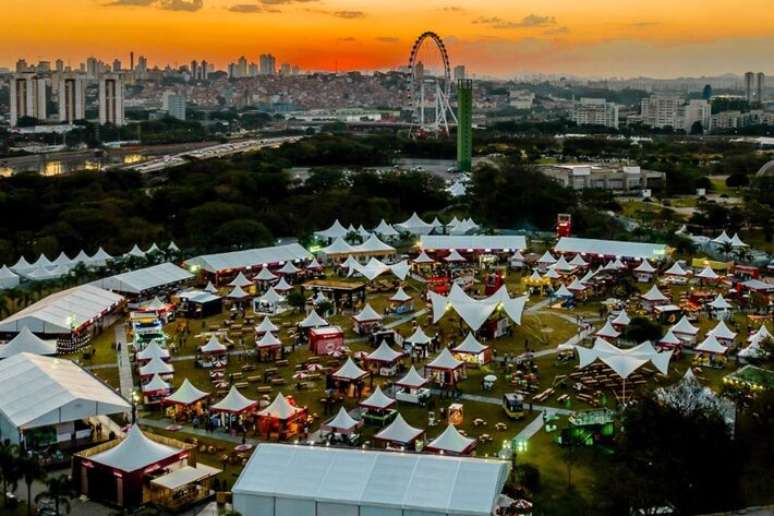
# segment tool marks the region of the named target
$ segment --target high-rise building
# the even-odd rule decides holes
[[[201,79],[206,80],[209,78],[209,64],[206,60],[202,60],[201,65]]]
[[[88,79],[93,79],[97,78],[98,74],[98,63],[97,59],[93,57],[89,57],[86,62],[86,71]]]
[[[754,84],[755,74],[752,72],[747,72],[744,76],[744,81],[745,97],[748,102],[752,102],[754,100],[753,95],[754,97]]]
[[[135,71],[138,77],[144,78],[147,71],[147,60],[143,55],[138,57],[137,65]]]
[[[458,65],[454,67],[454,80],[457,81],[464,79],[466,79],[466,69],[464,65]]]
[[[424,64],[420,61],[415,64],[414,71],[415,76],[418,80],[422,80],[424,77]]]
[[[134,53],[132,50],[130,53],[130,66],[129,70],[132,71],[134,71],[135,66],[134,65]]]
[[[15,74],[12,78],[10,86],[10,123],[12,127],[16,127],[20,119],[27,117],[45,121],[47,114],[46,79],[29,72]]]
[[[713,95],[713,89],[711,85],[710,84],[706,84],[703,89],[702,94],[702,98],[707,101],[710,101]]]
[[[193,80],[197,80],[201,78],[200,66],[198,62],[196,60],[192,60],[190,66],[190,71],[191,77]]]
[[[655,95],[641,100],[641,113],[643,125],[655,128],[664,128],[668,127],[677,128],[677,120],[678,108],[683,101],[677,96],[665,95]]]
[[[171,91],[166,91],[163,96],[163,106],[169,116],[181,120],[186,120],[186,100],[184,96],[175,93]]]
[[[572,119],[578,126],[588,125],[601,126],[613,128],[619,128],[619,107],[617,104],[608,102],[603,98],[588,98],[582,97],[579,102],[576,102],[572,112]]]
[[[710,130],[711,126],[711,106],[709,102],[703,99],[692,99],[681,105],[678,110],[678,119],[675,129],[681,128],[687,133],[691,133],[698,128],[697,124],[701,124],[701,133]]]
[[[235,63],[230,63],[228,66],[228,71],[227,69],[228,77],[231,78],[237,78],[238,76],[238,65]]]
[[[238,61],[237,66],[237,77],[243,78],[248,76],[248,63],[245,57],[241,56]]]
[[[466,79],[457,81],[457,98],[458,108],[457,119],[458,123],[457,130],[457,163],[458,171],[463,172],[470,172],[472,168],[472,115],[473,93],[473,81]]]
[[[55,69],[57,73],[62,73],[64,70],[64,61],[61,59],[57,59],[55,62]]]
[[[282,63],[280,67],[279,74],[283,76],[287,76],[291,75],[292,71],[291,66],[289,63]]]
[[[762,72],[756,73],[755,88],[756,101],[760,103],[763,102],[764,91],[765,87],[765,74]]]
[[[119,59],[115,58],[112,64],[112,71],[115,72],[121,72],[122,70],[122,63]]]
[[[99,120],[100,124],[105,124],[109,123],[117,126],[121,126],[125,124],[124,100],[124,89],[123,78],[121,74],[110,73],[102,76],[99,81]]]
[[[260,75],[276,75],[276,58],[271,54],[262,54],[259,59],[260,71]]]
[[[59,117],[59,122],[72,123],[78,120],[85,119],[85,78],[79,74],[73,73],[67,73],[61,77],[58,89]]]
[[[249,77],[255,77],[257,76],[259,71],[258,67],[259,66],[254,63],[250,63],[249,66],[248,73]]]
[[[27,72],[29,71],[29,67],[25,59],[20,59],[16,61],[15,69],[16,73],[22,73]]]
[[[38,65],[36,67],[35,71],[39,73],[47,73],[51,71],[51,65],[49,61],[39,61]]]

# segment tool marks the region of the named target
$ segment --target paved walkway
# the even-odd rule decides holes
[[[124,399],[131,400],[134,388],[132,373],[132,368],[129,355],[128,344],[126,340],[126,336],[125,323],[114,326],[115,342],[121,347],[117,355],[117,360],[119,371],[120,391]]]
[[[527,441],[537,433],[538,433],[543,426],[544,417],[542,413],[541,413],[516,435],[515,438],[522,441]]]
[[[195,428],[190,425],[181,425],[180,432],[205,438],[213,439],[233,443],[237,445],[242,444],[242,436],[228,433],[220,431],[208,432],[201,428]],[[160,429],[164,430],[167,426],[178,424],[169,419],[158,419],[138,418],[141,425]],[[261,442],[256,439],[247,436],[246,442],[255,445]]]

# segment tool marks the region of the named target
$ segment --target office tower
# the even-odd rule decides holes
[[[119,74],[110,73],[102,76],[99,82],[99,121],[102,125],[109,123],[117,126],[121,126],[125,124],[124,111],[124,106],[123,77]]]
[[[415,76],[418,80],[423,80],[424,78],[424,67],[423,63],[420,61],[415,64],[414,72]]]
[[[162,98],[163,109],[167,112],[170,117],[180,120],[186,120],[186,101],[185,97],[172,91],[166,91]]]
[[[140,77],[144,77],[147,71],[147,59],[143,56],[139,56],[138,59],[137,66],[135,70]]]
[[[238,61],[237,66],[237,77],[247,77],[248,73],[247,62],[246,58],[243,56],[241,56]]]
[[[755,76],[754,72],[747,72],[744,76],[744,81],[745,97],[748,102],[752,102],[754,93],[753,88]]]
[[[64,63],[62,59],[57,59],[55,62],[55,68],[57,73],[62,73],[64,70]]]
[[[677,121],[674,127],[676,129],[682,128],[687,134],[693,132],[696,124],[701,124],[701,128],[702,132],[709,130],[711,125],[711,106],[709,102],[703,99],[692,99],[678,107]]]
[[[207,80],[209,76],[209,63],[205,60],[204,59],[201,63],[201,77],[203,80]]]
[[[271,54],[262,54],[259,59],[260,67],[260,71],[261,75],[276,75],[276,61],[275,57]]]
[[[295,65],[291,65],[291,75],[298,75],[300,72],[300,68],[299,66],[294,64]]]
[[[457,119],[458,123],[457,130],[457,163],[458,171],[463,172],[470,172],[472,168],[472,114],[473,92],[473,84],[471,80],[464,79],[457,82],[457,96],[458,110]]]
[[[279,75],[286,76],[292,75],[291,74],[291,65],[288,63],[284,63],[280,65]]]
[[[122,68],[122,64],[120,60],[115,58],[112,64],[112,71],[115,72],[121,72]]]
[[[199,64],[196,60],[192,60],[190,66],[190,70],[191,78],[194,80],[200,79],[200,69]]]
[[[761,103],[763,102],[763,98],[765,86],[765,75],[762,71],[756,74],[755,87],[755,94],[757,102]]]
[[[227,71],[228,77],[233,79],[238,77],[238,65],[234,63],[229,63]]]
[[[664,128],[668,127],[675,128],[679,128],[678,123],[678,108],[682,104],[682,100],[678,96],[664,95],[655,95],[641,100],[641,113],[643,125],[656,128]]]
[[[33,118],[39,120],[45,120],[47,117],[46,78],[38,77],[35,73],[26,72],[16,74],[12,77],[10,87],[10,122],[12,127],[16,127],[20,119],[27,117]]]
[[[457,81],[461,80],[466,78],[466,69],[464,65],[457,65],[454,69],[454,80]]]
[[[65,123],[72,123],[78,120],[85,119],[85,79],[79,74],[69,73],[62,76],[58,89],[59,107],[59,121]]]
[[[258,66],[254,63],[250,63],[248,73],[250,78],[251,77],[256,77],[258,74]]]
[[[15,69],[16,73],[23,73],[29,71],[29,67],[25,59],[18,59],[16,63]]]
[[[130,64],[129,71],[134,71],[134,53],[132,50],[130,53]]]
[[[608,102],[603,98],[589,98],[583,97],[575,104],[572,114],[572,119],[578,126],[590,125],[614,128],[618,128],[619,108],[617,104]]]
[[[93,57],[89,57],[86,62],[86,70],[88,79],[93,79],[97,77],[98,73],[98,64],[97,59]]]

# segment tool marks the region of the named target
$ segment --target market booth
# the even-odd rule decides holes
[[[166,362],[160,358],[153,358],[146,364],[140,367],[139,368],[139,374],[141,382],[145,383],[151,379],[155,374],[166,380],[171,379],[174,374],[174,366],[170,363]]]
[[[162,404],[167,407],[166,411],[166,415],[176,420],[189,420],[202,415],[205,409],[204,404],[210,393],[202,391],[197,388],[186,378],[180,386],[175,392],[163,399]]]
[[[317,355],[331,355],[340,351],[344,345],[344,332],[340,326],[326,326],[309,329],[309,338],[310,350]]]
[[[356,432],[364,423],[355,419],[350,415],[344,407],[340,407],[339,411],[335,417],[322,425],[320,431],[326,438],[328,443],[353,445],[357,444],[359,436]]]
[[[367,302],[362,310],[357,314],[353,316],[353,331],[358,335],[367,335],[380,328],[382,325],[383,316],[375,311]]]
[[[201,319],[220,314],[223,310],[223,299],[217,293],[213,286],[214,293],[204,290],[190,290],[179,292],[174,296],[178,299],[178,306],[177,310],[185,317],[191,319]]]
[[[477,439],[466,437],[459,432],[453,424],[449,424],[443,432],[426,446],[425,451],[440,454],[456,456],[466,456],[472,454],[477,444]]]
[[[329,386],[336,388],[339,392],[343,392],[349,397],[360,398],[364,385],[365,381],[370,375],[370,373],[359,368],[350,357],[343,366],[336,371],[331,373],[328,377],[327,381]]]
[[[155,359],[170,362],[170,353],[167,349],[162,347],[157,341],[153,341],[143,349],[135,354],[135,361],[140,365],[144,365]]]
[[[306,282],[302,285],[303,289],[312,291],[314,295],[322,294],[331,301],[336,311],[340,311],[343,309],[353,309],[361,303],[364,303],[366,299],[366,284],[362,282],[358,282],[334,280],[315,279]]]
[[[255,328],[255,334],[257,340],[267,332],[276,333],[281,329],[277,325],[272,322],[268,316],[265,316],[263,320]]]
[[[492,354],[491,347],[481,344],[470,331],[463,341],[459,345],[452,349],[455,358],[471,365],[479,366],[488,364],[492,359]]]
[[[161,403],[162,400],[170,394],[171,388],[169,383],[165,381],[157,374],[152,377],[151,381],[142,386],[143,400],[145,405],[155,405]]]
[[[206,368],[218,368],[225,367],[228,362],[228,351],[227,346],[221,343],[215,335],[212,335],[206,344],[199,347],[196,359],[197,364],[201,367]]]
[[[391,421],[398,412],[393,408],[398,402],[384,393],[378,385],[371,395],[366,399],[358,403],[362,410],[362,416],[364,421],[382,426]]]
[[[414,311],[415,306],[414,305],[412,296],[411,296],[404,291],[403,287],[399,287],[395,294],[394,294],[389,298],[390,304],[390,312],[397,315],[408,313]]]
[[[656,306],[669,304],[672,301],[660,291],[656,285],[653,285],[649,291],[641,295],[641,302],[643,309],[649,312],[653,312]]]
[[[378,348],[365,357],[365,365],[371,373],[387,377],[394,376],[397,372],[400,359],[405,356],[404,352],[394,350],[388,345],[386,341],[382,341]]]
[[[200,482],[219,473],[215,468],[197,468],[194,445],[157,435],[143,433],[139,426],[133,425],[125,437],[83,451],[73,456],[72,473],[74,484],[82,495],[115,506],[132,509],[164,498],[159,493],[155,500],[151,485],[154,480],[167,481],[167,490],[178,491],[177,499],[168,500],[173,506],[180,507],[200,501],[213,494]],[[176,482],[169,482],[169,475],[185,467],[198,470],[197,479],[182,485],[179,477]]]
[[[431,339],[424,331],[418,324],[412,335],[403,340],[403,348],[414,356],[422,358],[426,358],[428,355],[428,347],[431,342]]]
[[[283,355],[283,351],[282,342],[270,331],[266,331],[256,342],[256,346],[257,358],[259,362],[263,362],[281,360]]]
[[[258,419],[258,428],[260,433],[265,435],[269,440],[288,440],[298,435],[303,431],[306,424],[307,410],[301,407],[298,407],[281,393],[278,393],[272,403],[257,413]]]
[[[465,367],[465,363],[455,358],[451,353],[448,348],[444,348],[433,361],[425,365],[425,372],[428,378],[437,383],[443,387],[453,387],[461,380],[466,378]]]
[[[430,389],[424,386],[429,383],[429,380],[420,375],[413,365],[406,374],[394,384],[395,388],[394,395],[397,400],[410,403],[424,405],[431,395]]]
[[[229,428],[236,422],[243,423],[242,418],[252,413],[257,405],[257,401],[251,400],[240,393],[236,386],[232,385],[226,396],[218,402],[210,406],[210,414],[219,414],[221,426]]]
[[[423,444],[420,439],[425,433],[424,429],[415,428],[407,423],[400,413],[398,413],[392,423],[374,436],[374,439],[382,444],[385,448],[395,450],[409,450],[422,451]]]

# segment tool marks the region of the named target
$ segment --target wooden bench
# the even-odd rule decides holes
[[[283,367],[288,365],[288,360],[278,360],[274,362],[277,367]]]
[[[248,387],[248,382],[244,381],[246,382],[237,382],[233,385],[238,389],[243,389]]]
[[[272,391],[272,387],[270,386],[260,386],[256,389],[258,394],[270,394]]]
[[[287,383],[285,379],[283,378],[273,378],[270,383],[274,386],[284,385]]]
[[[257,383],[261,381],[261,379],[260,375],[254,375],[252,376],[248,376],[247,378],[247,382],[250,383]]]

